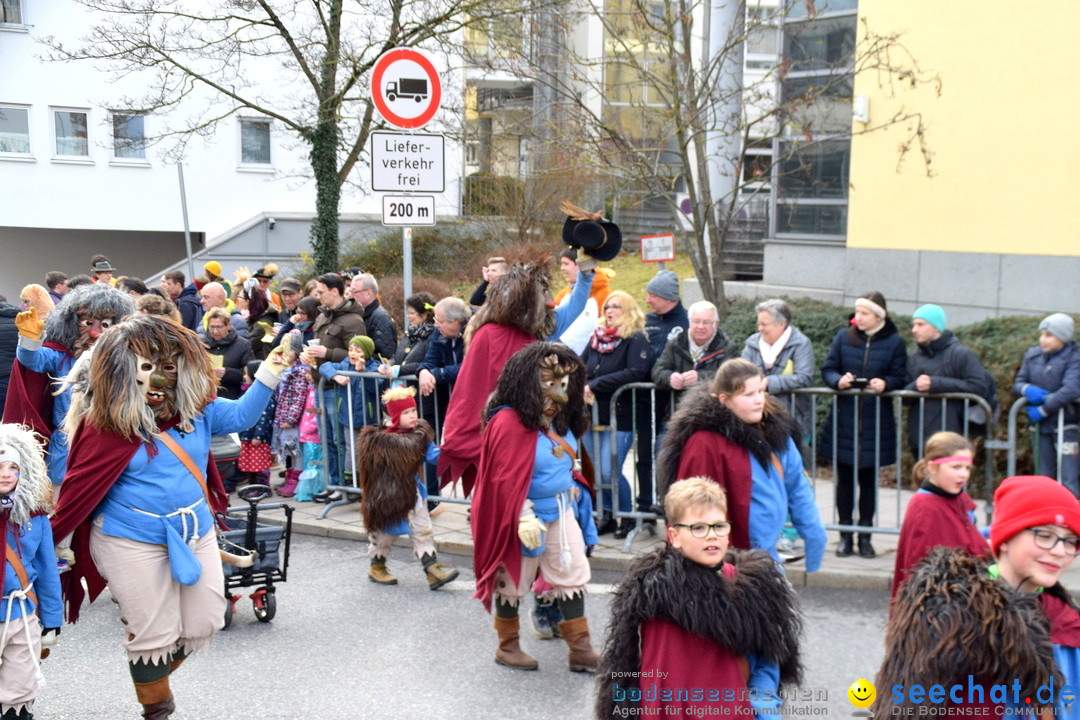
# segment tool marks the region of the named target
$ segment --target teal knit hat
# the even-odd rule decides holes
[[[944,332],[946,328],[946,315],[943,309],[939,306],[935,304],[925,304],[917,309],[913,315],[913,319],[921,319],[934,327],[940,332]]]

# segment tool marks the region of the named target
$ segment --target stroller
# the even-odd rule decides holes
[[[259,502],[273,495],[272,489],[265,485],[249,485],[239,490],[238,495],[248,506],[229,507],[225,521],[229,529],[219,533],[219,548],[224,554],[237,556],[244,561],[237,565],[223,560],[226,603],[224,627],[228,628],[231,624],[237,602],[243,598],[243,594],[232,594],[233,589],[260,586],[250,596],[256,618],[261,622],[269,623],[276,613],[275,583],[286,582],[291,539],[292,507],[279,502],[261,506],[261,510],[284,508],[286,519],[284,526],[258,524]]]

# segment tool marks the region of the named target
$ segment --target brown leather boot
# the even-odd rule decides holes
[[[568,658],[570,670],[574,672],[596,672],[598,664],[600,658],[591,645],[587,619],[583,616],[559,623],[560,630],[569,648]]]
[[[499,645],[495,658],[496,663],[509,667],[522,670],[538,670],[538,661],[522,651],[519,645],[519,617],[505,618],[494,616],[494,627],[498,633]]]
[[[142,717],[149,720],[165,720],[175,712],[175,705],[169,684],[169,678],[167,676],[154,681],[145,683],[134,683],[138,700],[143,708]]]
[[[375,583],[385,585],[396,585],[398,581],[387,569],[385,558],[381,557],[373,557],[369,570],[369,579]]]

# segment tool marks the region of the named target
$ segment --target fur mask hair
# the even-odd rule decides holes
[[[21,527],[28,525],[31,516],[37,513],[47,513],[53,510],[53,486],[47,475],[47,471],[38,437],[30,430],[22,425],[12,424],[0,424],[0,450],[2,459],[11,462],[15,462],[19,467],[19,480],[11,497],[13,504],[9,518],[12,523]],[[8,457],[12,453],[16,457]]]
[[[546,256],[522,265],[514,265],[488,288],[486,301],[469,322],[464,333],[464,342],[467,347],[476,331],[481,327],[489,323],[512,326],[538,339],[548,336],[555,328],[554,310],[548,307],[550,280],[549,268],[550,260]]]
[[[958,549],[938,547],[916,566],[910,578],[900,587],[887,628],[885,659],[874,682],[882,690],[901,684],[910,688],[916,683],[949,685],[966,683],[969,674],[980,680],[988,700],[990,685],[1018,683],[1032,697],[1031,708],[1042,706],[1034,691],[1043,684],[1061,688],[1063,681],[1054,660],[1047,620],[1035,599],[1017,592],[1004,583],[989,576],[986,565]],[[890,692],[879,692],[872,710],[876,717],[891,717],[894,713]]]
[[[79,338],[79,324],[78,312],[84,309],[89,317],[101,320],[108,319],[115,324],[136,313],[134,302],[129,295],[112,287],[106,283],[94,283],[76,287],[66,294],[45,321],[43,340],[55,342],[72,349]]]
[[[148,359],[159,353],[175,355],[177,364],[176,407],[182,432],[190,432],[193,428],[192,422],[216,395],[217,379],[208,358],[195,334],[172,320],[161,316],[136,315],[105,332],[95,345],[81,406],[85,413],[85,420],[99,430],[130,438],[134,436],[147,437],[158,431],[158,423],[137,382],[137,355]]]
[[[570,431],[577,437],[581,437],[587,428],[588,422],[583,395],[586,378],[585,368],[577,354],[562,343],[535,342],[518,351],[507,362],[498,379],[496,389],[489,398],[483,413],[485,420],[490,419],[492,412],[502,406],[508,406],[518,413],[522,425],[531,430],[540,430],[544,401],[544,394],[540,378],[540,366],[542,361],[552,355],[557,356],[559,365],[569,376],[567,391],[569,401],[552,420],[551,427],[561,436]]]

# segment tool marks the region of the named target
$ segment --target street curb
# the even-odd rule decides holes
[[[824,568],[810,574],[801,566],[785,566],[786,577],[795,587],[807,587],[875,591],[890,591],[892,583],[892,572],[868,569],[860,571],[853,571]],[[293,531],[300,534],[363,542],[367,542],[367,534],[363,530],[347,527],[330,527],[318,521],[297,520],[294,515]],[[618,555],[594,555],[589,559],[592,569],[619,572],[626,572],[638,554],[616,551]],[[437,552],[468,557],[473,556],[473,544],[464,542],[440,540],[436,539]],[[260,522],[272,525],[284,525],[284,518],[274,517],[260,517]],[[407,536],[395,538],[394,545],[411,549],[411,542]],[[1066,585],[1066,589],[1075,597],[1080,597],[1080,586]]]

